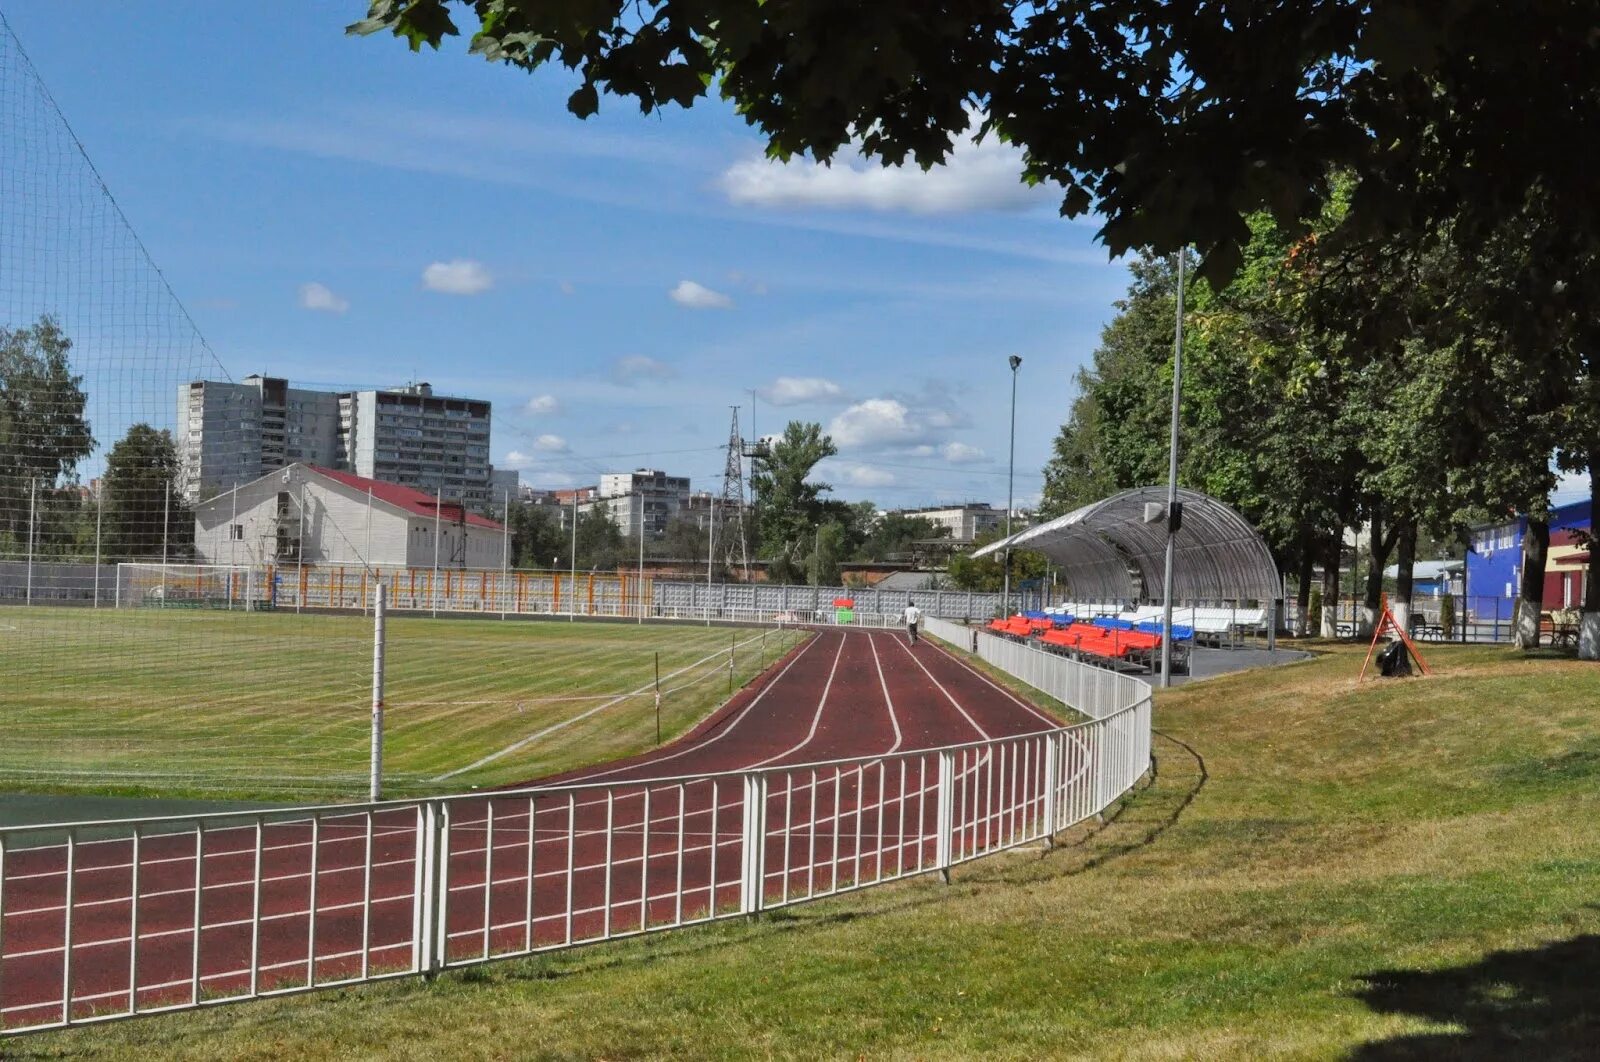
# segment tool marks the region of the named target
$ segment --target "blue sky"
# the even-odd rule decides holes
[[[570,82],[559,73],[532,77],[467,56],[462,43],[419,57],[389,38],[346,38],[342,27],[365,11],[361,1],[221,5],[193,0],[113,5],[99,0],[0,0],[12,26],[145,244],[234,378],[258,371],[313,384],[387,386],[416,378],[495,403],[494,458],[540,487],[594,481],[599,471],[652,464],[717,487],[730,405],[740,404],[747,429],[753,388],[762,434],[793,418],[822,421],[842,450],[823,472],[842,496],[891,506],[1004,499],[1010,353],[1022,354],[1016,437],[1019,500],[1036,497],[1051,439],[1069,407],[1073,371],[1088,358],[1126,278],[1093,240],[1093,226],[1059,220],[1052,195],[1020,186],[1015,157],[995,143],[962,149],[953,167],[927,175],[858,165],[778,167],[761,159],[761,141],[720,102],[649,117],[614,99],[586,123],[564,112]]]

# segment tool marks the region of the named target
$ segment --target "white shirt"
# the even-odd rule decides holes
[[[919,623],[922,615],[921,611],[913,605],[908,605],[903,612],[902,617],[904,622],[908,625],[913,625]]]

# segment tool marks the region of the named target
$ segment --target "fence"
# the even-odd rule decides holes
[[[1421,640],[1481,643],[1508,643],[1514,640],[1514,599],[1490,595],[1445,595],[1419,594],[1414,597],[1411,608],[1412,632]],[[1364,595],[1340,595],[1331,604],[1335,637],[1359,637],[1364,627]],[[1298,602],[1292,597],[1286,603],[1286,625],[1289,630],[1299,630]],[[1313,637],[1321,632],[1321,616],[1313,615],[1308,628]],[[1444,624],[1444,602],[1447,596],[1450,602],[1451,622]],[[1546,602],[1545,611],[1561,607],[1559,603]]]
[[[668,581],[624,571],[606,573],[484,569],[367,567],[356,565],[296,565],[230,566],[148,562],[99,565],[84,563],[0,561],[0,601],[21,604],[77,604],[102,607],[164,605],[165,594],[151,595],[152,586],[184,588],[201,573],[238,572],[227,596],[213,593],[215,607],[267,607],[282,610],[361,610],[370,608],[379,580],[385,584],[390,609],[452,614],[745,620],[788,613],[814,621],[852,621],[844,617],[897,617],[911,600],[927,615],[954,619],[985,618],[998,611],[1001,594],[937,590],[915,592],[858,588]],[[836,599],[853,601],[849,607],[835,606]]]
[[[1135,784],[1149,766],[1150,690],[1141,682],[977,634],[979,655],[1083,711],[1089,721],[1056,730],[937,749],[788,767],[394,802],[0,829],[0,1032],[13,1034],[430,972],[744,915],[951,867],[989,853],[1038,841],[1102,811]],[[967,630],[930,617],[928,632],[965,645]]]

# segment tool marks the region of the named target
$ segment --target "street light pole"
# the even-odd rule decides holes
[[[1003,586],[1002,607],[1005,614],[1010,615],[1011,548],[1009,541],[1012,531],[1015,435],[1016,396],[1017,388],[1017,373],[1023,358],[1017,355],[1010,355],[1009,364],[1012,374],[1012,384],[1008,471],[1008,487],[1005,532],[1007,542],[1003,557]]]
[[[1175,538],[1180,511],[1177,500],[1177,486],[1179,447],[1179,427],[1183,336],[1185,249],[1180,246],[1177,257],[1176,284],[1176,316],[1174,341],[1167,510],[1167,534],[1165,551],[1163,593],[1163,619],[1161,649],[1161,687],[1171,687],[1173,592],[1175,552]]]

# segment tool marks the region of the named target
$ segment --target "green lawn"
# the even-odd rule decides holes
[[[1426,647],[1437,677],[1354,686],[1361,655],[1342,648],[1311,662],[1205,682],[1158,698],[1158,775],[1104,827],[1076,832],[1062,848],[1005,855],[958,869],[952,887],[925,878],[772,914],[756,925],[731,923],[441,977],[128,1023],[12,1044],[43,1056],[324,1058],[967,1057],[1237,1058],[1593,1058],[1600,1020],[1600,668],[1571,661],[1525,660],[1507,649]]]
[[[0,789],[280,798],[331,798],[364,794],[370,738],[372,622],[362,617],[214,611],[9,608],[0,616]],[[796,634],[707,627],[413,618],[401,616],[388,622],[386,665],[386,792],[395,795],[507,783],[640,751],[655,741],[654,696],[636,691],[653,683],[657,652],[664,689],[661,726],[665,740],[685,731],[727,697],[729,646],[737,639],[734,680],[741,685],[798,638]],[[539,732],[570,720],[571,724],[475,770],[442,777]]]

